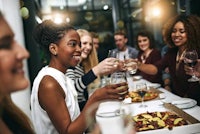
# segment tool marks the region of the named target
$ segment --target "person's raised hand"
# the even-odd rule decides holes
[[[118,68],[119,60],[115,58],[109,57],[111,58],[107,58],[100,62],[99,64],[92,68],[93,71],[96,76],[101,76],[110,74],[118,70]]]
[[[125,82],[122,83],[109,85],[108,85],[104,87],[100,88],[96,90],[95,91],[92,95],[91,97],[94,97],[96,101],[114,100],[116,100],[120,101],[124,100],[124,99],[128,93],[128,84]]]
[[[191,77],[194,73],[196,77],[197,76],[199,79],[200,77],[200,58],[199,60],[198,58],[197,63],[194,68],[190,67],[185,64],[184,67],[184,69],[187,75],[191,75]]]

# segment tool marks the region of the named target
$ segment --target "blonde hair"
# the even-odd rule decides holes
[[[98,61],[97,53],[95,48],[92,44],[92,49],[90,53],[87,58],[82,61],[82,65],[84,69],[85,74],[86,73],[90,71],[91,69],[97,65],[98,65],[99,62]],[[86,35],[89,35],[91,38],[92,40],[92,36],[91,33],[84,29],[78,29],[77,31],[80,37],[81,38]],[[90,84],[89,83],[88,88],[93,88],[91,87],[98,86],[100,83],[100,78],[98,77],[97,79]]]

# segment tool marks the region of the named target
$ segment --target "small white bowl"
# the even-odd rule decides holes
[[[138,75],[134,76],[133,75],[133,80],[136,81],[142,79],[142,76]]]
[[[157,83],[151,83],[153,84],[148,84],[148,87],[152,88],[151,87],[156,89],[161,87],[161,84]]]

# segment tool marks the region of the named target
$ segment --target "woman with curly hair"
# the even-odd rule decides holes
[[[168,44],[170,48],[163,58],[159,61],[154,64],[155,65],[149,64],[138,63],[139,65],[139,70],[150,74],[155,74],[164,69],[167,67],[169,68],[169,72],[171,77],[172,87],[171,91],[175,94],[180,96],[183,97],[188,97],[194,99],[198,102],[198,105],[200,105],[200,86],[198,82],[188,82],[188,78],[192,76],[187,75],[184,69],[184,65],[183,58],[184,52],[188,49],[195,49],[198,53],[200,57],[200,39],[199,41],[200,33],[200,19],[198,16],[192,15],[177,15],[168,21],[166,25],[166,29],[164,31],[164,37],[166,40],[166,44]]]

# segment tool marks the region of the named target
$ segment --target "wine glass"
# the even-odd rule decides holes
[[[124,82],[128,82],[127,81],[125,73],[121,72],[116,72],[112,74],[111,73],[110,80],[110,84],[115,84]]]
[[[137,85],[136,83],[136,88],[137,92],[140,96],[142,100],[141,101],[141,105],[138,107],[144,108],[148,106],[144,104],[144,97],[147,92],[147,87],[146,83],[138,83]]]
[[[108,57],[120,58],[119,57],[119,56],[118,52],[113,50],[109,50],[107,58]]]
[[[196,51],[197,50],[186,50],[184,54],[184,58],[183,56],[184,60],[184,62],[187,66],[192,67],[192,71],[194,72],[194,67],[197,63],[198,55]],[[193,73],[192,77],[189,79],[187,80],[190,82],[194,82],[199,81],[199,78],[195,76],[195,73]]]
[[[111,73],[110,80],[110,84],[116,84],[120,83],[127,82],[126,74],[123,72],[116,72],[112,74]],[[123,88],[123,86],[122,86],[115,88],[119,90]],[[121,92],[123,93],[118,93],[120,94],[124,94],[128,92]]]
[[[134,59],[126,59],[125,61],[125,65],[124,65],[129,74],[133,75],[134,74],[137,72],[138,67],[137,63],[132,60]]]
[[[115,68],[118,67],[119,63],[119,60],[117,59],[118,55],[118,52],[113,50],[109,50],[107,58],[114,57],[112,58],[117,58],[113,61],[113,65]],[[102,82],[101,81],[101,86],[104,86],[110,83],[110,81],[108,77],[110,76],[106,75],[103,75]]]

